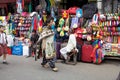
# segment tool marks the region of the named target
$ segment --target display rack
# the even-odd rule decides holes
[[[28,16],[23,16],[19,14],[15,14],[17,15],[14,15],[14,24],[17,38],[18,37],[21,35],[25,35],[26,37],[29,33],[30,27],[31,27],[32,17]]]

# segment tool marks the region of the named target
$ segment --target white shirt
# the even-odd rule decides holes
[[[2,44],[6,44],[7,42],[7,38],[5,33],[0,33],[0,43]]]
[[[70,34],[68,42],[66,48],[67,48],[67,52],[69,52],[74,48],[76,48],[76,38],[74,34]]]

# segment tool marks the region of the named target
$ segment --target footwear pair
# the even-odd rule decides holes
[[[52,69],[55,73],[56,72],[58,71],[58,67],[57,69],[56,67]]]
[[[41,64],[44,68],[48,68],[50,66],[47,64],[43,65],[42,62]]]
[[[61,61],[61,63],[69,64],[69,61],[68,60],[65,60]]]
[[[8,64],[8,62],[4,61],[3,60],[3,64]]]
[[[30,56],[25,57],[28,58],[32,56]]]

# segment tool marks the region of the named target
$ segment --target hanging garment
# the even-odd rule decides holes
[[[29,13],[33,12],[32,11],[32,3],[30,1],[29,6]]]
[[[47,6],[47,4],[45,0],[39,0],[40,2],[40,4],[43,10],[45,10],[45,9]]]
[[[50,2],[51,6],[55,6],[55,1],[54,0],[50,0]]]
[[[73,19],[72,17],[71,28],[77,28],[78,26],[78,17],[74,17]]]
[[[41,17],[39,20],[38,27],[38,31],[41,32],[42,30],[43,22]]]
[[[49,0],[45,0],[47,5],[46,8],[47,13],[50,14],[50,7],[51,5]]]
[[[83,12],[81,8],[80,10],[79,7],[76,11],[76,16],[81,18],[83,16]]]
[[[92,23],[98,24],[98,14],[94,14],[93,18],[92,19]]]
[[[18,13],[22,13],[22,3],[18,2],[17,3],[17,11]]]
[[[37,30],[37,26],[38,28],[37,23],[37,19],[35,15],[34,22],[34,30]]]

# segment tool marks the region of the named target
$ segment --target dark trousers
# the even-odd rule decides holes
[[[43,51],[43,59],[41,65],[47,65],[45,64],[49,63],[49,65],[51,68],[55,68],[55,63],[54,59],[46,59],[45,55],[45,51]]]
[[[35,48],[32,46],[30,46],[29,49],[29,56],[32,56],[33,51],[35,55],[36,51],[36,48]]]

